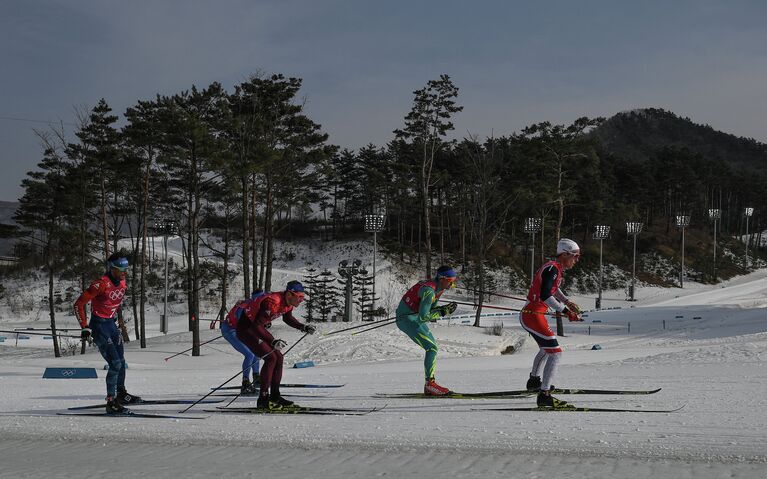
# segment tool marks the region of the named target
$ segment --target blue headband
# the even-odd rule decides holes
[[[439,278],[452,278],[457,277],[457,274],[454,269],[451,268],[446,271],[440,272],[437,273],[436,277]]]

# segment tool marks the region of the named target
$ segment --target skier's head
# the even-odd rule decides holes
[[[257,289],[253,291],[252,290],[250,298],[253,299],[255,299],[265,294],[263,290],[261,289]]]
[[[455,283],[457,279],[457,273],[453,268],[449,266],[443,265],[438,268],[435,279],[440,289],[449,289],[455,287]]]
[[[578,260],[580,256],[580,248],[576,242],[567,238],[561,238],[557,244],[557,261],[566,269],[572,268]]]
[[[305,296],[305,290],[303,286],[299,281],[294,280],[287,283],[285,293],[286,302],[291,306],[296,307],[304,300]]]
[[[115,278],[124,278],[129,265],[127,258],[121,253],[115,251],[107,260],[107,265],[109,273]]]

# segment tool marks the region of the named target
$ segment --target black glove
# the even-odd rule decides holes
[[[264,328],[266,329],[270,329],[272,325],[272,323],[270,322],[268,322],[264,324]]]
[[[280,351],[285,348],[288,344],[283,340],[279,339],[275,339],[271,342],[271,346],[275,349]]]
[[[309,334],[314,334],[316,331],[316,327],[312,325],[307,324],[302,327],[302,331]]]
[[[91,336],[91,329],[89,328],[83,328],[81,331],[81,339],[84,340],[88,340]]]

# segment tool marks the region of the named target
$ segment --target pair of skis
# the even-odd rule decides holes
[[[206,412],[216,412],[241,414],[284,415],[322,415],[363,416],[378,411],[383,410],[387,406],[368,408],[349,408],[315,407],[293,406],[271,409],[252,407],[218,407],[214,410],[206,410]]]
[[[107,417],[123,417],[146,418],[181,419],[204,419],[204,417],[196,416],[186,416],[137,412],[132,410],[122,413],[90,412],[90,410],[105,408],[106,404],[94,404],[96,405],[77,406],[68,408],[69,411],[87,411],[85,412],[65,412],[57,413],[57,415],[72,416]],[[191,404],[196,400],[176,399],[167,399],[149,400],[143,399],[139,402],[128,406],[159,405],[168,405]],[[213,404],[224,401],[222,400],[208,400],[202,401],[202,403]]]
[[[422,393],[388,394],[378,394],[377,397],[409,399],[499,399],[514,397],[525,397],[534,395],[537,391],[519,390],[511,390],[509,391],[495,391],[472,393],[451,392],[442,396],[428,396]],[[654,410],[634,408],[600,408],[575,406],[568,404],[560,408],[544,407],[514,407],[471,409],[475,411],[529,411],[552,412],[637,412],[670,413],[682,409],[684,405],[672,409]],[[616,390],[561,388],[552,390],[552,394],[579,395],[648,395],[658,393],[662,388],[648,390]]]

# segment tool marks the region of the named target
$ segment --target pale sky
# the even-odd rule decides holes
[[[32,128],[47,128],[45,121],[75,122],[75,109],[91,109],[103,96],[118,116],[138,101],[219,81],[228,91],[257,71],[302,77],[308,116],[323,126],[333,144],[355,149],[368,143],[385,145],[412,105],[412,92],[446,72],[460,89],[458,102],[465,110],[456,116],[453,137],[507,135],[535,122],[567,123],[581,116],[610,116],[622,110],[649,107],[663,108],[726,132],[767,142],[767,1],[641,1],[599,0],[522,1],[504,0],[442,1],[358,0],[150,0],[1,0],[0,9],[0,200],[15,201],[22,193],[20,182],[42,157],[42,150]]]

